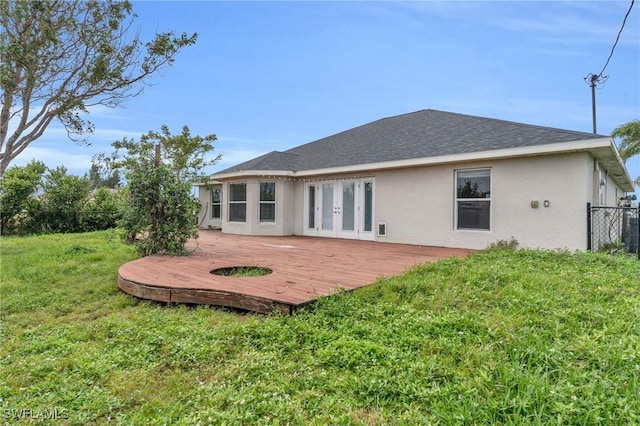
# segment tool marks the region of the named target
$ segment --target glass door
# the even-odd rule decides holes
[[[356,212],[356,181],[340,181],[339,185],[337,185],[338,192],[337,197],[336,210],[335,214],[336,218],[335,222],[337,222],[335,227],[337,231],[336,236],[342,238],[357,238],[358,222]]]
[[[310,183],[305,185],[304,235],[374,240],[373,223],[373,213],[374,197],[373,178],[368,179],[339,180]]]

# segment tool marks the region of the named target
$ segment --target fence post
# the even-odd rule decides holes
[[[640,260],[640,207],[639,205],[636,209],[637,227],[638,227],[637,234],[637,242],[636,246],[637,256],[638,260]]]
[[[587,250],[591,252],[592,246],[592,214],[591,203],[587,201]]]

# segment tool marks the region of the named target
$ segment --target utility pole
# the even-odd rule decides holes
[[[608,76],[604,76],[600,73],[601,74],[596,74],[590,73],[583,79],[591,86],[592,102],[592,111],[593,133],[596,134],[597,132],[596,117],[596,97],[595,93],[596,85],[600,84],[604,84],[604,83],[608,78]]]
[[[596,116],[596,111],[595,88],[598,77],[599,76],[595,74],[591,74],[591,77],[589,81],[590,82],[592,98],[592,113],[593,133],[595,134],[597,133]]]
[[[604,73],[612,57],[625,25],[627,19],[633,7],[635,0],[631,0],[629,8],[625,15],[620,29],[604,66],[600,72],[596,74],[589,73],[584,79],[591,87],[592,97],[592,107],[593,129],[593,133],[596,134],[596,117],[595,94],[595,89],[597,84],[604,84],[608,78]]]

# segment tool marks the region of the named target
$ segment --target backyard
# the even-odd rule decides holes
[[[368,287],[323,298],[290,316],[254,314],[206,306],[171,305],[139,300],[117,290],[117,267],[137,257],[134,248],[123,243],[116,231],[0,239],[1,258],[0,401],[4,422],[11,424],[47,423],[80,425],[103,424],[149,425],[268,424],[445,424],[640,424],[640,262],[633,256],[584,253],[495,249],[417,266],[401,276],[380,279]]]

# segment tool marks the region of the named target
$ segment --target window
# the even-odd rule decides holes
[[[456,229],[490,230],[491,190],[491,178],[489,169],[482,170],[469,170],[456,172]]]
[[[308,187],[308,229],[315,229],[315,206],[316,188],[313,184]]]
[[[260,182],[259,219],[260,222],[275,222],[275,182]]]
[[[246,183],[229,183],[229,222],[246,222]]]
[[[364,232],[372,232],[373,202],[373,182],[366,181],[368,182],[364,182]]]
[[[214,185],[211,191],[211,219],[221,219],[221,214],[222,192],[222,185]]]

